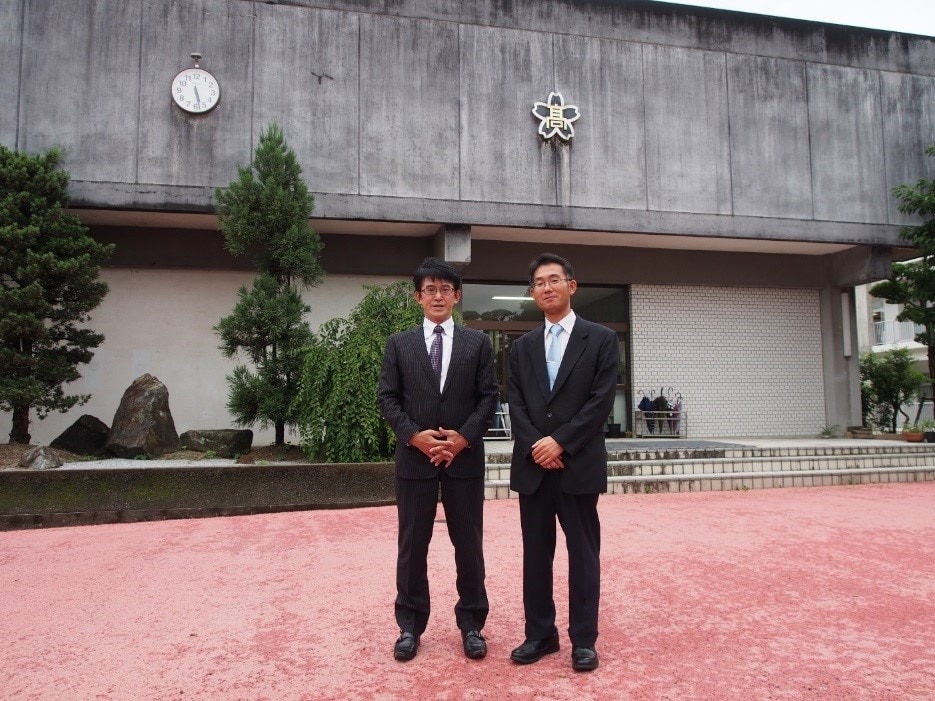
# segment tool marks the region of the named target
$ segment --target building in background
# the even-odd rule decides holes
[[[897,234],[906,221],[888,192],[895,185],[934,175],[922,149],[935,141],[935,38],[639,1],[600,4],[583,0],[437,0],[297,0],[286,4],[243,0],[7,0],[0,4],[0,144],[31,152],[63,145],[75,210],[97,238],[118,246],[104,277],[112,291],[94,314],[93,326],[107,336],[75,390],[93,394],[90,404],[32,425],[35,440],[47,443],[84,412],[110,422],[124,389],[144,371],[165,382],[178,430],[228,427],[226,362],[211,328],[233,308],[238,288],[252,279],[250,264],[225,253],[214,213],[214,188],[226,186],[249,160],[261,129],[275,120],[296,152],[317,202],[313,224],[323,236],[326,281],[307,294],[313,326],[346,313],[361,299],[364,286],[408,277],[424,255],[438,254],[462,268],[466,284],[462,310],[471,325],[489,331],[504,367],[511,339],[540,322],[524,300],[527,262],[544,249],[565,255],[578,267],[577,311],[618,331],[623,359],[612,423],[634,430],[634,410],[644,396],[681,397],[688,436],[811,436],[826,426],[860,423],[855,286],[886,277],[891,261],[908,257]],[[193,66],[198,53],[199,77],[176,76]]]
[[[928,376],[928,347],[916,341],[916,337],[923,332],[923,327],[909,321],[900,321],[896,318],[902,311],[902,305],[891,304],[882,299],[873,297],[869,292],[872,285],[862,285],[855,288],[858,346],[861,355],[870,352],[879,353],[901,348],[908,349],[913,359],[914,368]],[[904,410],[910,418],[909,422],[914,423],[918,413],[920,420],[935,418],[932,399],[931,383],[927,382],[920,387],[920,393],[923,398],[921,412],[919,410],[919,400],[904,406]],[[900,415],[899,422],[904,423],[904,418]]]

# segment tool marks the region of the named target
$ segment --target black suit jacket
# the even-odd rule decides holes
[[[606,327],[587,321],[578,315],[568,341],[553,389],[549,390],[544,347],[544,325],[518,338],[511,347],[508,380],[508,398],[514,446],[511,468],[511,489],[521,494],[533,494],[540,484],[545,471],[531,459],[532,444],[544,436],[551,436],[564,448],[561,483],[563,491],[570,494],[595,494],[607,491],[607,457],[604,434],[607,419],[613,406],[619,364],[619,348],[616,334]]]
[[[452,344],[452,351],[444,388],[440,391],[429,361],[422,325],[391,336],[388,340],[380,374],[377,400],[382,413],[396,435],[397,441],[395,456],[397,477],[415,479],[436,477],[440,468],[455,478],[483,477],[485,473],[483,437],[490,426],[495,412],[498,392],[492,347],[488,336],[480,331],[455,325]],[[456,429],[470,444],[456,456],[450,467],[435,467],[421,451],[407,444],[414,434],[425,429],[436,429],[440,427]]]

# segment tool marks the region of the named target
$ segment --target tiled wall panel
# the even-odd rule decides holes
[[[638,391],[659,393],[661,387],[682,393],[689,438],[716,437],[773,437],[816,436],[825,423],[819,297],[818,290],[709,287],[666,285],[634,285],[631,291],[634,406],[641,400]]]

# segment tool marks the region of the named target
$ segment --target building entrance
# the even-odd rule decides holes
[[[506,390],[510,349],[513,341],[543,323],[543,316],[528,293],[526,285],[495,283],[464,283],[460,309],[466,325],[486,332],[491,340],[495,355],[501,405],[507,402]],[[607,421],[607,434],[615,438],[626,431],[632,431],[632,412],[630,392],[629,313],[629,292],[627,287],[589,287],[579,285],[573,299],[573,310],[590,321],[603,324],[617,333],[621,358],[614,408]],[[505,411],[499,417],[491,437],[509,437]]]

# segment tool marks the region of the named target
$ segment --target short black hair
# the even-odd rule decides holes
[[[421,290],[423,283],[426,279],[443,281],[450,283],[455,290],[461,290],[462,280],[459,274],[449,263],[436,257],[429,257],[424,259],[415,272],[413,278],[414,287],[416,291]]]
[[[539,255],[530,263],[529,270],[529,285],[533,285],[535,272],[540,266],[548,264],[558,264],[563,267],[565,274],[568,279],[574,279],[574,270],[571,263],[566,259],[556,254],[546,252]]]

